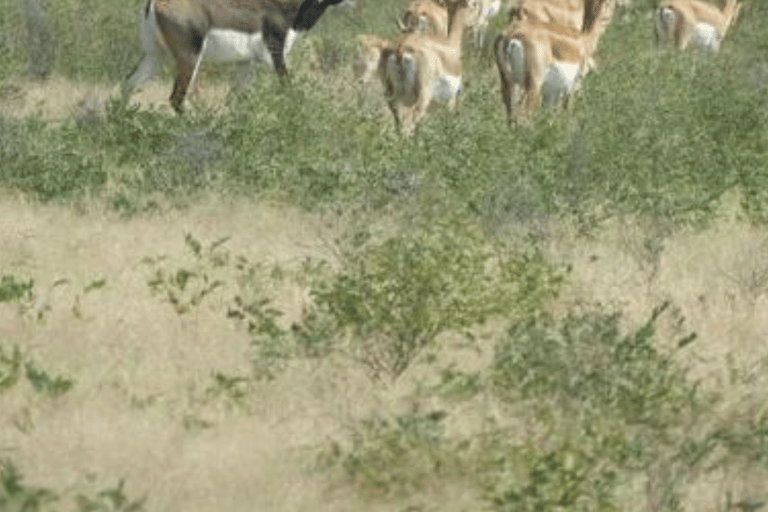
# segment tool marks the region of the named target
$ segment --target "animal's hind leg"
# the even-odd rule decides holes
[[[694,19],[693,13],[689,12],[683,13],[685,12],[674,9],[672,12],[674,13],[674,39],[676,47],[680,50],[685,50],[687,47],[691,39],[694,27],[686,18]]]
[[[394,118],[397,131],[400,132],[402,131],[402,124],[398,107],[396,100],[393,98],[388,101],[389,108],[392,113]]]
[[[189,27],[184,27],[158,10],[157,15],[157,23],[165,41],[171,53],[176,66],[176,78],[170,100],[172,107],[180,114],[183,110],[184,100],[194,82],[205,47],[205,34]]]
[[[121,88],[123,97],[127,100],[133,92],[140,88],[154,75],[158,60],[157,56],[150,54],[146,54],[124,81]]]
[[[188,55],[176,60],[177,66],[176,78],[174,83],[174,87],[170,98],[170,102],[175,111],[182,114],[184,107],[184,101],[188,93],[193,86],[194,82],[199,66],[201,59],[201,54],[197,55]]]
[[[285,49],[286,32],[269,22],[265,22],[263,29],[263,37],[271,56],[274,69],[281,78],[286,78],[288,73],[285,61],[284,49]]]

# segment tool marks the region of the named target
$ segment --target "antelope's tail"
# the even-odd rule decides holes
[[[418,95],[418,70],[417,57],[413,52],[406,49],[394,48],[386,48],[382,53],[382,58],[383,68],[382,72],[388,96],[391,98],[397,98],[404,104],[409,105],[415,102]]]
[[[655,19],[655,23],[657,42],[660,44],[671,43],[675,42],[675,26],[676,28],[678,14],[674,8],[669,6],[662,6],[657,9]]]

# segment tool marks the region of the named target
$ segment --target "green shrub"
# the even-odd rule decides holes
[[[16,277],[12,275],[3,275],[0,279],[0,303],[7,302],[29,302],[33,296],[34,282],[31,278],[28,281],[20,280]]]
[[[353,434],[351,446],[345,451],[338,447],[332,462],[338,461],[352,481],[368,498],[382,499],[411,494],[422,489],[439,478],[458,476],[461,463],[451,442],[445,439],[442,421],[446,415],[442,410],[426,413],[410,413],[386,418],[378,417],[363,421]]]
[[[557,407],[568,413],[600,416],[611,414],[630,425],[642,425],[654,428],[668,428],[686,417],[680,415],[692,405],[693,391],[685,382],[684,375],[667,356],[660,353],[653,343],[654,323],[667,304],[656,310],[647,323],[628,335],[621,335],[618,314],[589,313],[582,315],[568,315],[559,323],[544,315],[535,315],[513,326],[506,340],[499,345],[494,365],[494,384],[498,394],[512,400],[535,400],[546,397],[557,397]]]
[[[394,378],[400,375],[424,349],[433,345],[440,334],[452,331],[468,335],[472,328],[492,317],[516,318],[535,310],[556,291],[563,276],[548,265],[537,251],[510,252],[484,236],[477,225],[458,215],[447,214],[443,217],[418,218],[392,236],[380,239],[365,230],[357,233],[343,247],[343,268],[326,279],[316,281],[311,290],[315,306],[332,318],[341,334],[349,339],[353,353],[373,370],[374,375],[387,374]]]
[[[612,497],[618,483],[617,476],[612,469],[595,463],[593,455],[577,444],[566,441],[560,445],[545,448],[537,447],[531,443],[522,445],[503,444],[493,449],[494,459],[489,468],[492,476],[487,496],[495,510],[506,512],[550,511],[588,511],[611,512],[620,510]]]
[[[490,495],[499,510],[546,510],[557,505],[566,510],[618,510],[616,484],[629,482],[637,472],[663,473],[668,476],[646,498],[659,506],[671,506],[677,501],[684,475],[700,464],[712,447],[706,433],[695,427],[707,403],[669,356],[659,352],[654,343],[654,324],[667,305],[655,309],[648,322],[626,334],[621,333],[619,315],[600,313],[570,314],[558,321],[547,315],[535,315],[512,326],[505,339],[499,343],[491,370],[491,381],[494,394],[514,407],[525,420],[539,425],[535,444],[516,444],[496,435],[485,451],[491,469],[489,484]]]

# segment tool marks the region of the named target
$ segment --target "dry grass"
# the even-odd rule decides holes
[[[204,386],[212,372],[244,374],[247,335],[227,319],[215,297],[188,315],[178,316],[169,305],[150,293],[143,257],[183,254],[183,233],[191,232],[204,241],[230,235],[229,249],[254,261],[272,261],[291,268],[307,256],[333,257],[328,244],[338,230],[335,221],[271,206],[249,204],[225,205],[213,201],[171,214],[121,221],[96,213],[80,215],[54,207],[32,206],[10,201],[0,210],[0,265],[4,273],[35,278],[35,290],[51,291],[37,302],[42,320],[31,310],[22,314],[17,305],[1,305],[0,341],[15,343],[51,371],[76,379],[73,390],[55,401],[22,391],[0,395],[0,450],[16,459],[28,482],[57,489],[92,480],[126,477],[128,495],[148,495],[148,510],[218,511],[257,510],[400,510],[409,503],[419,510],[476,510],[477,496],[457,488],[446,495],[427,490],[405,502],[368,502],[350,491],[336,475],[311,471],[317,447],[331,439],[343,439],[353,422],[381,410],[407,410],[415,406],[411,395],[418,368],[392,386],[371,383],[360,367],[333,357],[322,361],[296,361],[274,381],[257,383],[244,411],[204,399]],[[683,353],[694,374],[731,397],[726,403],[731,412],[757,406],[744,403],[745,387],[753,386],[753,400],[763,401],[756,363],[767,355],[762,339],[768,317],[765,296],[747,297],[731,277],[746,248],[766,239],[766,230],[749,227],[732,218],[725,218],[706,231],[674,234],[666,238],[653,279],[633,253],[632,238],[645,236],[625,222],[610,223],[596,238],[586,241],[562,231],[552,238],[551,255],[573,263],[573,286],[560,303],[569,307],[595,302],[624,309],[630,319],[642,317],[661,300],[670,299],[679,309],[665,328],[683,334],[695,329],[699,338]],[[757,493],[754,472],[704,474],[691,488],[689,510],[720,510],[723,491]],[[449,423],[449,435],[476,433],[479,419],[489,411],[467,404]],[[301,309],[301,290],[293,288],[280,295],[277,306],[293,315]],[[83,295],[83,287],[95,280],[106,279],[105,287]],[[739,368],[744,379],[728,378]],[[52,287],[61,278],[68,282]]]
[[[80,119],[87,116],[103,115],[108,98],[119,94],[119,87],[98,83],[88,83],[72,81],[60,76],[53,76],[45,81],[29,80],[21,78],[5,81],[0,92],[0,116],[23,118],[34,114],[47,121],[60,121],[71,118]],[[157,78],[150,81],[131,97],[131,103],[146,108],[173,114],[168,101],[173,84],[169,81]],[[191,99],[194,108],[214,110],[224,109],[224,101],[231,88],[229,84],[202,79]]]

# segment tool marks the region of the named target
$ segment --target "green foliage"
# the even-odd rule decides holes
[[[229,163],[228,178],[258,191],[276,193],[300,205],[311,206],[326,202],[341,196],[361,177],[357,169],[360,165],[360,134],[367,138],[371,127],[350,122],[344,106],[340,111],[330,92],[317,77],[295,76],[288,85],[281,85],[275,76],[263,74],[248,93],[234,99],[233,115],[221,119],[221,126],[217,129],[230,146],[238,149]]]
[[[564,444],[550,448],[540,448],[530,443],[522,445],[505,445],[498,447],[494,454],[495,459],[491,467],[496,478],[493,485],[489,490],[488,498],[494,506],[495,510],[515,512],[559,510],[612,512],[619,509],[611,498],[617,482],[615,474],[607,468],[600,468],[589,453],[577,445]]]
[[[75,501],[79,512],[143,512],[146,510],[144,506],[146,498],[134,500],[130,499],[124,492],[125,479],[120,479],[116,487],[102,490],[97,493],[95,497],[91,497],[84,494],[76,494]]]
[[[312,355],[299,344],[294,337],[295,329],[289,331],[284,324],[282,311],[272,304],[276,286],[282,283],[285,278],[281,269],[276,266],[269,270],[267,266],[259,262],[252,262],[242,256],[235,258],[235,292],[228,306],[227,316],[244,324],[251,339],[250,346],[252,377],[256,379],[273,379],[289,359],[297,356]]]
[[[251,358],[253,374],[248,377],[229,377],[221,373],[214,373],[214,383],[208,389],[208,396],[226,397],[233,402],[240,402],[244,397],[243,390],[252,384],[250,378],[271,379],[289,358],[300,356],[318,356],[310,346],[312,337],[319,333],[314,328],[316,321],[308,318],[307,328],[296,327],[289,331],[281,322],[283,313],[272,305],[276,285],[280,284],[284,277],[278,266],[270,270],[260,262],[252,262],[243,256],[234,257],[224,246],[230,237],[224,237],[205,245],[191,234],[186,234],[185,241],[189,262],[171,265],[165,262],[167,257],[145,258],[144,262],[154,269],[148,285],[155,294],[165,297],[178,315],[184,315],[194,311],[215,292],[223,301],[227,316],[245,327],[251,339]]]
[[[663,430],[686,418],[682,413],[693,405],[692,390],[686,385],[683,374],[676,368],[669,357],[659,353],[653,344],[654,322],[668,305],[664,305],[655,311],[648,322],[628,335],[621,335],[618,314],[589,313],[582,315],[569,315],[558,323],[545,315],[535,315],[511,327],[507,338],[498,348],[494,365],[494,386],[498,393],[510,400],[531,400],[538,403],[544,397],[557,397],[557,407],[569,414],[601,416],[611,413],[630,425],[644,425]]]
[[[410,413],[387,418],[375,418],[363,421],[352,437],[352,444],[347,451],[338,448],[335,457],[352,481],[370,497],[387,498],[396,495],[407,495],[422,488],[437,477],[457,474],[460,462],[449,441],[445,439],[442,421],[446,415],[442,410],[426,413]]]
[[[616,483],[629,481],[637,471],[662,472],[668,475],[657,494],[648,498],[664,506],[672,506],[683,475],[702,462],[704,455],[712,451],[706,435],[695,428],[706,403],[669,356],[660,353],[653,344],[654,325],[668,305],[664,304],[655,310],[648,321],[627,334],[621,334],[619,315],[602,313],[570,314],[558,321],[545,314],[535,315],[512,326],[498,347],[491,371],[493,393],[542,427],[541,441],[518,446],[496,435],[485,452],[490,466],[489,492],[499,510],[547,510],[559,505],[564,510],[617,510]]]
[[[741,73],[724,70],[723,62],[716,59],[699,59],[700,55],[647,54],[615,64],[589,81],[580,102],[581,112],[577,113],[577,134],[589,164],[579,170],[587,194],[603,193],[607,200],[625,209],[677,220],[698,220],[711,213],[723,193],[741,183],[736,170],[755,168],[754,156],[764,153],[766,146],[762,140],[768,106],[765,96],[751,92]],[[611,92],[620,87],[626,92],[621,96]]]
[[[440,334],[452,331],[468,335],[472,327],[483,323],[491,316],[516,317],[533,311],[555,292],[562,276],[551,268],[537,251],[515,253],[507,251],[484,236],[477,226],[461,217],[448,215],[442,218],[421,219],[395,235],[380,239],[368,232],[357,233],[343,248],[343,269],[329,278],[316,281],[311,291],[316,307],[330,315],[339,331],[350,338],[353,352],[378,375],[383,373],[395,378],[405,371],[423,349],[432,345]]]
[[[33,361],[29,360],[25,364],[26,377],[36,392],[47,395],[52,398],[59,397],[71,389],[75,382],[73,379],[60,376],[52,377],[45,371],[37,367]]]
[[[11,459],[5,459],[0,462],[0,509],[4,512],[51,512],[59,510],[76,510],[80,512],[141,512],[145,511],[144,505],[146,498],[135,500],[128,497],[124,491],[125,479],[120,479],[117,486],[99,491],[93,495],[83,492],[73,493],[69,490],[58,494],[46,488],[27,486],[23,481],[23,477]],[[56,503],[62,504],[71,502],[72,507],[61,508],[52,504]]]
[[[5,15],[0,23],[0,31],[3,35],[0,56],[0,63],[7,64],[13,69],[28,69],[32,72],[44,59],[46,67],[64,75],[80,78],[104,78],[113,80],[123,78],[138,58],[138,16],[139,2],[131,3],[111,1],[105,2],[95,2],[90,0],[28,1],[3,0],[0,5]]]
[[[0,279],[0,303],[5,302],[27,302],[31,300],[34,286],[34,281],[31,279],[27,281],[20,280],[16,277],[12,275],[3,275]]]
[[[159,199],[165,198],[176,202],[188,195],[203,191],[215,185],[221,178],[215,171],[222,160],[226,161],[228,150],[211,119],[205,116],[170,117],[166,114],[131,106],[121,99],[114,98],[108,103],[106,119],[98,119],[88,126],[86,143],[105,153],[116,168],[109,175],[107,202],[115,209],[129,215],[157,205]]]
[[[26,71],[34,78],[43,79],[49,76],[52,71],[54,63],[56,45],[52,27],[45,11],[39,0],[23,0],[19,3],[22,8],[26,26],[26,47],[29,63]]]
[[[6,353],[5,349],[0,344],[0,392],[5,391],[13,387],[18,381],[21,375],[22,363],[22,352],[16,344],[11,353]]]
[[[252,390],[252,381],[250,377],[242,376],[230,376],[220,372],[214,372],[212,375],[212,381],[205,391],[206,396],[210,399],[217,400],[222,400],[231,405],[241,408],[246,408],[246,400],[251,396]]]
[[[734,461],[744,464],[755,464],[763,468],[768,467],[768,412],[764,412],[735,421],[731,420],[717,427],[710,435],[706,442],[725,447],[725,463]]]
[[[17,384],[23,372],[27,380],[36,392],[52,398],[56,398],[69,391],[75,383],[74,379],[61,376],[52,377],[44,370],[38,367],[34,360],[24,355],[18,345],[14,345],[13,350],[8,354],[0,344],[0,392],[7,391]]]
[[[768,153],[768,98],[765,75],[764,28],[753,20],[768,14],[765,4],[753,3],[732,29],[718,55],[656,49],[647,17],[654,2],[636,2],[619,10],[600,43],[598,71],[587,76],[569,112],[537,112],[531,120],[507,130],[498,91],[498,75],[489,52],[465,48],[466,88],[456,115],[437,108],[427,117],[416,140],[404,140],[396,135],[377,83],[361,86],[353,82],[349,68],[354,57],[354,36],[361,33],[392,34],[391,15],[402,7],[393,1],[372,2],[355,9],[332,9],[292,53],[290,83],[284,83],[265,67],[248,92],[231,95],[228,113],[199,112],[179,118],[110,101],[105,118],[93,116],[51,127],[35,121],[0,120],[4,136],[0,146],[0,184],[43,200],[104,196],[110,206],[129,214],[202,191],[267,195],[306,207],[365,202],[377,208],[421,191],[427,183],[443,189],[461,206],[466,206],[495,225],[535,221],[552,214],[573,215],[588,226],[616,212],[635,212],[676,223],[706,222],[727,190],[739,190],[750,219],[765,221],[768,201],[764,161]],[[108,44],[96,44],[102,29],[65,45],[68,32],[59,35],[59,67],[74,76],[126,75],[136,56],[135,7],[68,0],[48,7],[51,24],[75,27],[90,19],[110,24]],[[18,5],[8,5],[8,42],[23,38]]]
[[[69,199],[97,189],[106,183],[107,176],[104,166],[103,155],[99,152],[93,152],[91,147],[83,143],[83,135],[74,124],[57,127],[49,126],[34,118],[19,120],[0,118],[0,126],[4,133],[8,133],[9,139],[0,144],[0,180],[7,188],[23,192],[36,199],[43,201]]]
[[[5,459],[0,462],[0,510],[11,512],[43,512],[55,510],[49,505],[58,500],[58,496],[48,489],[28,486],[23,483],[23,477],[11,460]]]
[[[230,237],[226,237],[213,242],[206,248],[195,238],[188,233],[185,237],[185,243],[193,259],[192,269],[184,267],[170,270],[161,267],[156,269],[153,277],[147,283],[154,293],[165,295],[177,314],[181,315],[189,312],[200,305],[205,298],[224,284],[223,280],[217,276],[228,263],[229,254],[220,248]],[[156,260],[149,258],[144,260],[147,264],[156,264],[163,259]]]

